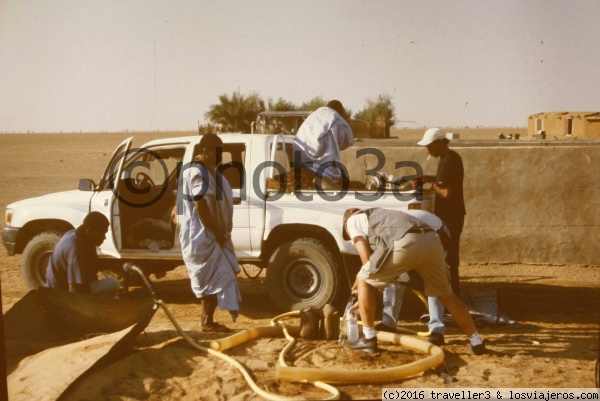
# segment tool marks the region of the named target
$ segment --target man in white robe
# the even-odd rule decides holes
[[[346,113],[340,101],[332,99],[326,106],[318,109],[309,115],[299,128],[294,141],[294,150],[296,155],[299,151],[300,160],[295,160],[316,174],[315,183],[320,183],[322,189],[338,189],[342,187],[344,170],[341,164],[341,151],[351,146],[354,142],[353,132],[346,119]]]
[[[195,150],[196,161],[182,172],[183,216],[180,233],[180,239],[184,261],[187,267],[193,292],[201,301],[202,306],[200,324],[201,331],[210,332],[222,332],[229,331],[227,326],[214,322],[213,318],[217,303],[220,309],[229,311],[234,321],[237,316],[241,299],[236,277],[240,270],[231,238],[233,210],[233,201],[232,190],[228,182],[216,168],[217,162],[217,151],[223,147],[222,141],[216,134],[205,134]]]

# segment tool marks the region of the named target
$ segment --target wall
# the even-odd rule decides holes
[[[600,138],[600,117],[597,117],[593,119],[589,119],[588,118],[586,131],[588,135],[588,137],[593,138]]]
[[[464,183],[467,214],[461,242],[461,261],[476,263],[587,264],[600,265],[600,169],[594,167],[600,163],[600,144],[591,141],[578,147],[560,142],[554,147],[546,143],[526,142],[504,146],[498,143],[462,143],[457,141],[449,145],[462,156],[465,169],[465,179]],[[402,160],[412,160],[422,166],[426,173],[435,173],[438,159],[432,158],[427,163],[427,154],[424,148],[410,146],[400,147],[375,145],[385,154],[385,163],[381,171],[399,176],[413,174],[415,169],[406,169],[402,172],[394,170],[394,162]],[[374,156],[356,158],[355,154],[359,147],[353,147],[343,152],[343,161],[350,173],[352,180],[365,181],[365,169],[375,166]]]

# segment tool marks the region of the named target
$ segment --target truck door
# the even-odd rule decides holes
[[[242,258],[249,256],[251,251],[249,213],[248,180],[252,180],[252,175],[246,169],[246,143],[242,142],[230,142],[223,145],[222,161],[219,169],[228,181],[232,189],[233,195],[233,222],[232,239],[237,256]]]
[[[110,225],[109,231],[104,242],[100,247],[101,253],[119,258],[119,251],[117,250],[121,248],[121,239],[120,234],[121,230],[118,206],[117,197],[117,186],[121,177],[124,164],[133,138],[130,137],[118,145],[90,201],[90,211],[97,211],[102,213],[109,219]]]
[[[268,187],[267,180],[277,175],[286,173],[289,165],[289,159],[283,150],[285,147],[285,137],[281,135],[277,135],[272,137],[254,137],[251,154],[261,157],[248,163],[248,167],[252,174],[252,178],[249,177],[248,182],[252,185],[248,191],[249,203],[249,212],[250,240],[252,247],[252,256],[256,257],[260,256],[265,228],[265,218],[267,202],[264,197],[268,191]],[[291,146],[291,142],[287,145]],[[253,176],[257,173],[257,177]]]

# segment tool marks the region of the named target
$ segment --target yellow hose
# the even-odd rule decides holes
[[[416,375],[433,368],[443,363],[444,353],[440,348],[422,339],[398,334],[383,332],[378,332],[377,337],[379,341],[386,341],[429,354],[427,357],[404,365],[394,367],[368,370],[351,370],[324,368],[309,368],[288,366],[285,360],[285,355],[295,345],[296,340],[291,333],[297,335],[301,328],[297,325],[287,325],[280,320],[287,318],[297,318],[301,315],[299,311],[290,312],[277,316],[271,320],[271,326],[251,328],[221,339],[211,341],[210,348],[202,347],[191,337],[183,331],[164,302],[160,300],[156,301],[163,309],[179,333],[190,345],[199,350],[220,358],[238,369],[252,390],[261,397],[268,400],[295,400],[299,398],[292,398],[270,393],[260,388],[242,364],[222,352],[245,342],[264,336],[273,337],[283,334],[289,342],[281,352],[279,358],[279,365],[276,372],[276,378],[298,381],[311,384],[330,393],[331,397],[324,400],[336,400],[340,398],[340,391],[325,382],[348,383],[377,383],[393,381]],[[430,334],[407,329],[399,329],[423,336]],[[416,293],[420,298],[424,302],[424,298],[420,293]]]
[[[225,354],[219,351],[203,347],[197,344],[196,340],[185,333],[174,318],[167,306],[161,299],[156,301],[162,308],[181,336],[193,347],[203,352],[208,353],[221,359],[232,365],[239,370],[252,390],[261,397],[268,400],[296,400],[305,398],[292,398],[279,395],[268,392],[260,388],[256,383],[252,377],[241,363]],[[320,388],[332,394],[330,398],[324,398],[324,400],[336,400],[340,398],[340,393],[336,388],[325,383],[316,382],[312,383],[315,387]],[[247,331],[252,331],[252,334],[238,336],[239,332],[226,339],[237,336],[235,341],[225,341],[225,343],[233,343],[237,341],[241,338],[249,338],[254,335],[266,333],[270,331],[261,329],[274,329],[273,327],[261,328],[246,330]],[[210,343],[212,347],[216,340]],[[277,328],[281,334],[281,328]],[[221,349],[227,349],[224,347]]]
[[[284,366],[280,363],[277,372],[277,378],[282,379],[305,381],[318,381],[342,383],[377,383],[393,381],[412,376],[414,376],[439,365],[443,362],[444,354],[440,348],[424,340],[397,334],[383,332],[379,332],[377,336],[378,340],[387,341],[420,351],[430,353],[428,357],[404,365],[388,368],[365,370],[354,370],[332,369],[311,368]]]
[[[417,290],[411,288],[411,291],[421,300],[427,310],[429,307],[428,300],[429,299],[425,298],[424,294]]]
[[[257,327],[244,330],[227,337],[211,341],[210,346],[213,350],[221,352],[232,348],[245,342],[261,337],[274,337],[281,336],[283,333],[282,328],[278,326],[265,326],[261,327]],[[289,328],[296,334],[299,332],[299,326],[293,326]]]
[[[305,382],[313,382],[362,383],[367,382],[371,383],[395,381],[404,378],[416,375],[438,366],[443,362],[444,356],[442,349],[422,339],[386,332],[378,332],[377,336],[378,340],[389,342],[429,354],[428,357],[403,365],[389,368],[366,370],[356,370],[313,368],[289,367],[285,361],[285,354],[292,348],[296,341],[287,331],[286,325],[279,320],[289,317],[300,317],[297,311],[278,316],[271,320],[272,325],[279,324],[289,342],[281,352],[279,358],[279,365],[277,371],[277,378]],[[298,326],[293,329],[299,330]]]

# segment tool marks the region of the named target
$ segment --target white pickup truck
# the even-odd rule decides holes
[[[356,254],[352,244],[342,239],[342,216],[345,209],[352,207],[379,207],[399,209],[418,208],[429,210],[433,209],[433,193],[410,188],[405,191],[367,190],[362,183],[337,192],[305,189],[286,192],[284,184],[280,190],[268,189],[269,179],[293,169],[293,136],[265,135],[221,134],[224,143],[221,168],[234,191],[234,214],[233,241],[240,263],[251,263],[266,269],[268,291],[274,303],[282,310],[298,309],[311,305],[319,307],[348,292],[349,283],[344,266],[344,255]],[[88,211],[100,211],[110,219],[109,233],[98,251],[101,258],[105,258],[107,268],[116,269],[126,261],[134,261],[159,276],[183,263],[178,233],[180,216],[171,219],[171,213],[178,200],[179,177],[192,160],[195,145],[199,142],[200,136],[154,140],[137,149],[131,149],[131,137],[120,144],[97,184],[88,179],[79,180],[79,190],[56,193],[13,203],[7,206],[3,240],[9,255],[22,254],[22,273],[28,288],[34,288],[45,284],[45,268],[52,249],[64,232],[80,225]],[[364,149],[357,153],[358,158],[374,153]],[[414,170],[414,177],[421,173],[418,166]],[[376,175],[370,169],[366,175]]]

